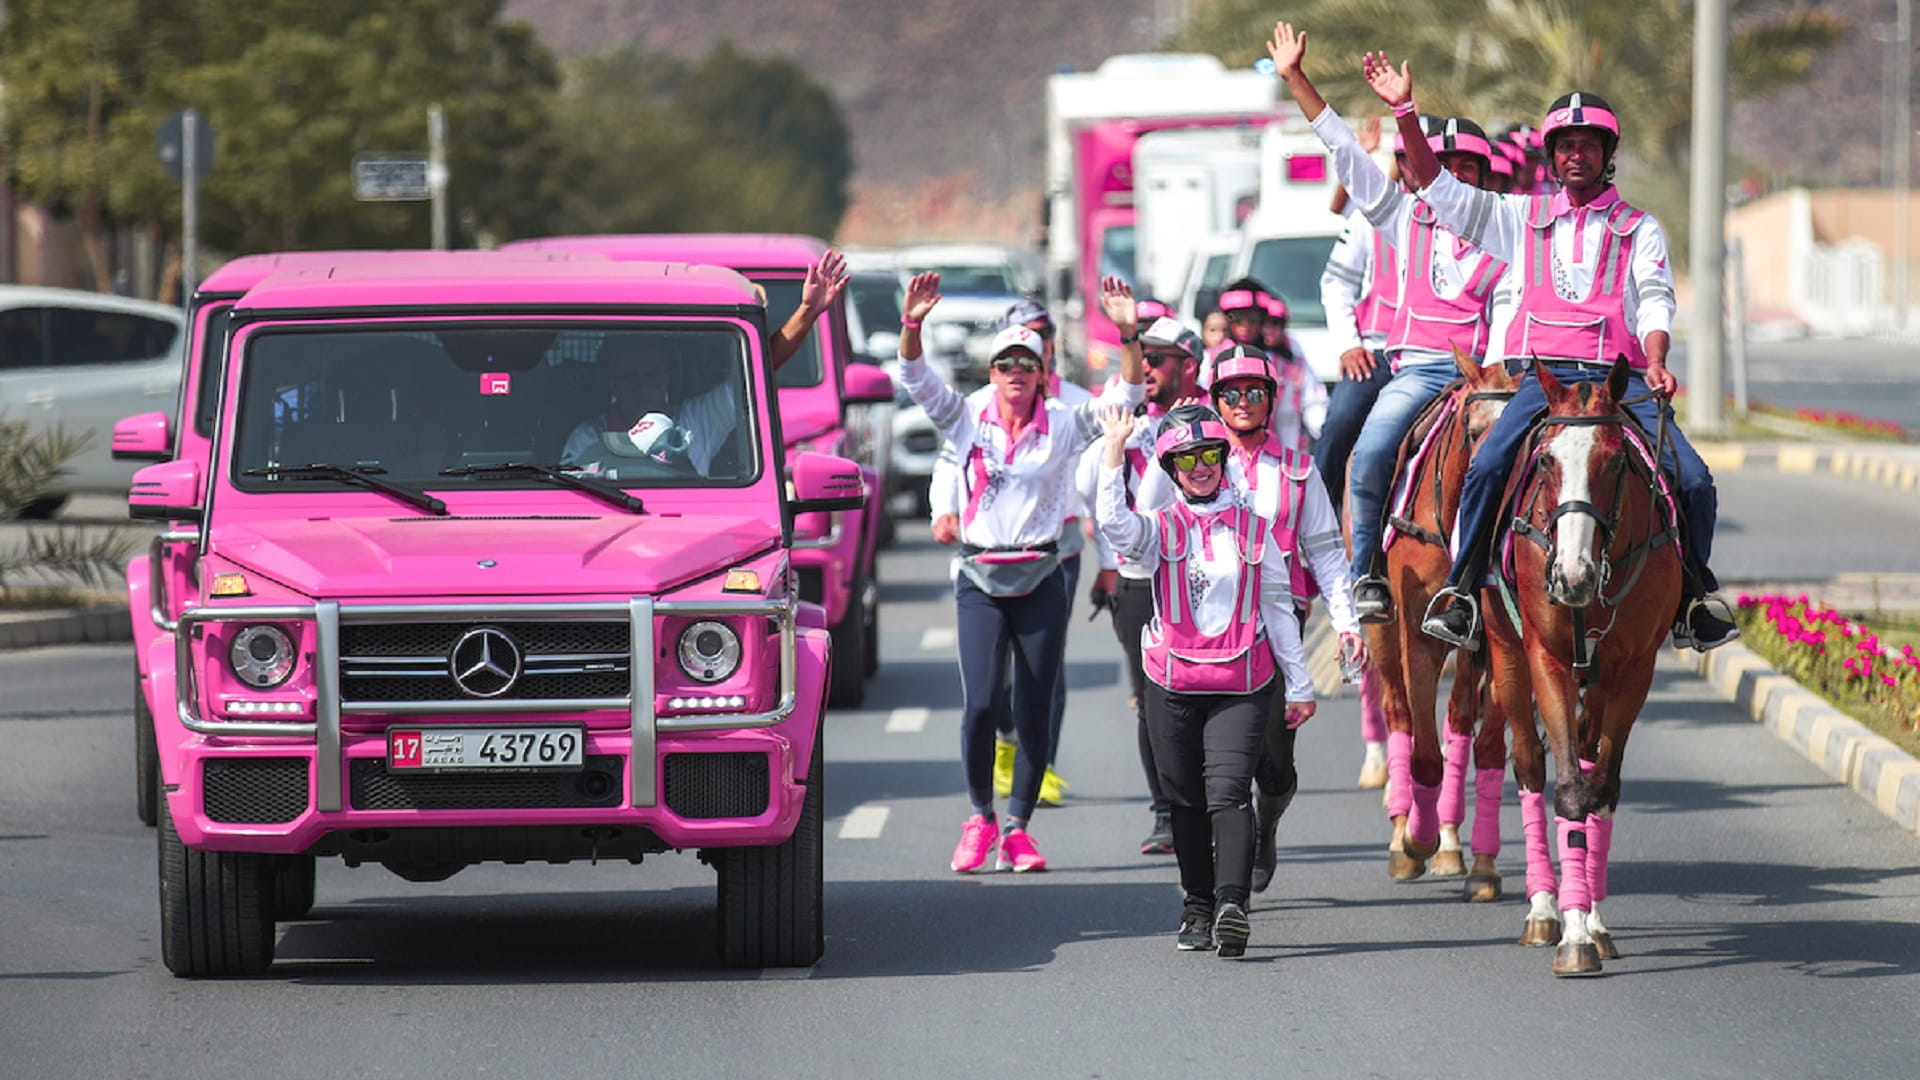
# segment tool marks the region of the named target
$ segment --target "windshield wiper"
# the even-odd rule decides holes
[[[324,478],[341,480],[394,496],[435,515],[448,515],[446,504],[440,499],[417,489],[377,478],[377,474],[384,474],[387,470],[378,466],[343,466],[325,463],[310,463],[301,465],[283,465],[245,469],[243,475],[251,477],[282,476],[292,479]]]
[[[529,475],[538,476],[589,494],[611,504],[634,513],[644,513],[644,505],[641,499],[613,484],[565,471],[561,466],[508,461],[465,465],[440,470],[440,476],[468,476],[487,473]]]

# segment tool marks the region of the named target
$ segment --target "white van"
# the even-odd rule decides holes
[[[114,423],[141,412],[165,411],[177,416],[185,319],[180,309],[168,305],[76,290],[26,286],[0,286],[0,417],[25,421],[36,431],[60,426],[70,433],[92,433],[90,444],[66,465],[67,472],[55,490],[19,511],[21,517],[50,517],[77,491],[124,494],[139,462],[115,462],[109,457]]]

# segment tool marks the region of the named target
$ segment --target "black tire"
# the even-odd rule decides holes
[[[849,602],[841,620],[830,628],[832,646],[828,703],[832,707],[855,708],[863,703],[865,691],[866,662],[865,657],[867,638],[860,597],[865,588],[864,579],[856,578],[851,589]]]
[[[197,851],[184,846],[174,825],[165,799],[159,803],[158,851],[163,963],[180,977],[254,975],[269,970],[274,953],[273,878],[269,855]]]
[[[16,517],[25,520],[47,520],[52,518],[68,503],[68,495],[55,495],[39,497],[19,508]]]
[[[310,855],[273,856],[273,881],[274,895],[272,914],[276,920],[294,920],[304,918],[311,910],[315,901],[317,858]]]
[[[729,966],[751,968],[812,966],[824,952],[823,786],[823,732],[817,729],[801,817],[791,838],[777,846],[718,849],[714,861],[718,874],[718,929],[720,955]]]
[[[875,675],[879,667],[879,608],[876,590],[874,602],[869,610],[863,602],[863,675],[870,678]],[[866,587],[874,588],[870,581]]]
[[[157,825],[160,781],[156,739],[153,719],[142,689],[137,682],[134,705],[136,792],[136,814],[142,824],[151,827]]]

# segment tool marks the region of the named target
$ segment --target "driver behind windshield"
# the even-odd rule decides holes
[[[605,366],[611,401],[603,414],[582,420],[570,433],[562,453],[562,463],[591,472],[607,472],[616,476],[621,458],[646,457],[669,464],[687,463],[699,476],[709,476],[713,460],[737,424],[742,411],[734,381],[723,379],[703,391],[688,394],[684,385],[689,374],[676,349],[645,333],[610,336],[602,348],[601,361]]]

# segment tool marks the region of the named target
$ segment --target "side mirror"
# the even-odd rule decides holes
[[[844,399],[848,404],[891,404],[894,399],[894,389],[892,380],[886,372],[875,366],[864,364],[852,364],[845,369],[843,381]]]
[[[201,505],[201,471],[197,461],[175,460],[145,467],[134,473],[129,492],[129,516],[134,519],[157,520],[201,520],[203,516]]]
[[[802,452],[793,458],[790,475],[792,509],[796,514],[823,511],[860,509],[866,504],[866,490],[859,466],[849,459],[812,452]]]
[[[170,422],[167,412],[154,411],[123,418],[114,425],[110,453],[113,460],[163,462],[172,459]]]

